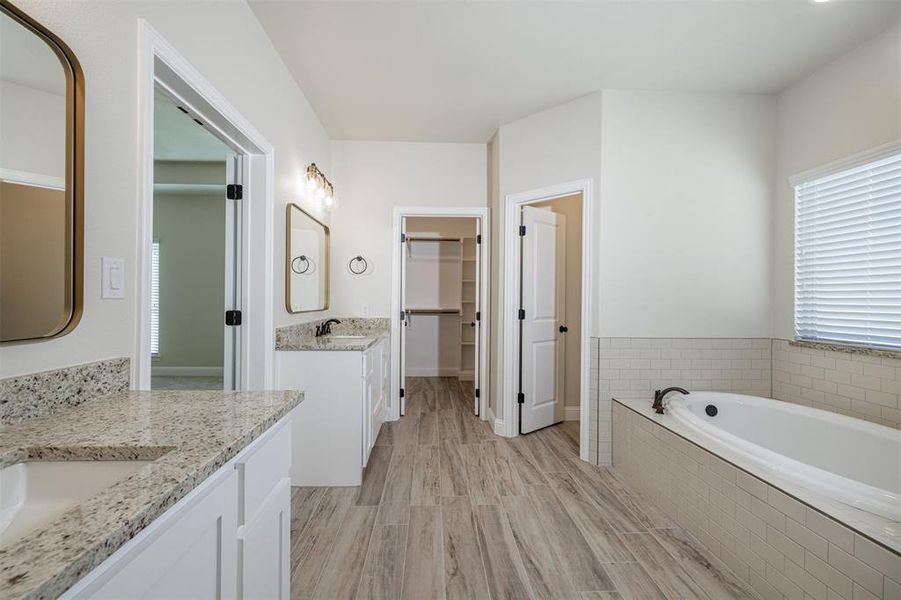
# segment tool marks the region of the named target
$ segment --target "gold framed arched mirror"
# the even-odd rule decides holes
[[[66,334],[78,324],[82,312],[83,290],[83,201],[84,125],[84,80],[81,68],[74,54],[61,39],[6,0],[0,0],[0,170],[0,343],[47,339]]]

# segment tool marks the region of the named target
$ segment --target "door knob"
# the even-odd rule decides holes
[[[561,333],[565,333],[568,332],[568,327],[562,325],[558,328]]]

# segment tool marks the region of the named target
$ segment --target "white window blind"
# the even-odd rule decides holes
[[[159,311],[160,307],[159,271],[160,263],[160,245],[158,241],[152,242],[151,263],[151,297],[150,304],[151,308],[150,323],[150,334],[151,356],[158,356],[160,347],[159,329],[160,317]]]
[[[890,156],[796,185],[795,255],[795,332],[797,339],[888,349],[901,349],[901,152]]]

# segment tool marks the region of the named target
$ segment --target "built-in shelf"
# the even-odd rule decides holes
[[[465,283],[475,283],[475,280],[473,279],[463,279],[462,282]]]
[[[465,346],[474,346],[476,342],[472,341],[462,341],[462,345]]]

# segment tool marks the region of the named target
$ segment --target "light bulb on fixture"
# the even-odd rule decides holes
[[[325,198],[326,194],[324,187],[317,187],[317,189],[315,195],[316,199],[321,201]]]
[[[325,197],[323,202],[326,207],[332,207],[334,203],[334,199],[330,192]]]

